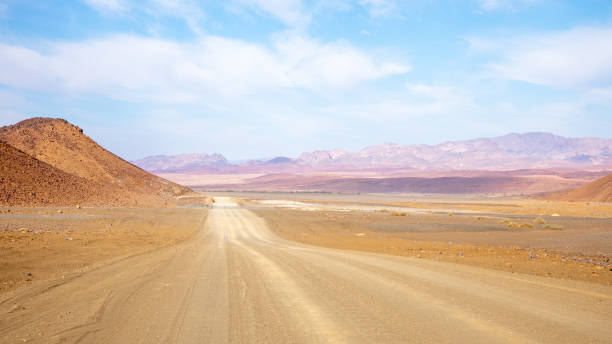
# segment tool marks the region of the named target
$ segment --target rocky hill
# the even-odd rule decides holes
[[[549,199],[572,201],[595,202],[612,202],[612,174],[587,184],[569,191],[558,193],[548,196]]]
[[[65,195],[66,200],[85,201],[89,204],[130,205],[147,205],[154,206],[163,205],[177,196],[189,192],[189,189],[151,174],[127,162],[103,148],[83,133],[80,128],[60,119],[44,118],[32,118],[13,125],[0,128],[0,140],[4,141],[4,151],[9,152],[11,147],[20,153],[13,152],[7,156],[6,167],[0,177],[10,178],[12,185],[18,185],[25,191],[36,187],[29,184],[40,184]],[[19,180],[7,169],[21,170],[25,166],[30,166],[29,173]],[[42,202],[35,191],[31,191],[30,204],[38,204]],[[49,204],[56,204],[53,197],[48,195]],[[49,171],[53,171],[53,178],[44,178]],[[68,183],[66,187],[61,186],[63,180]],[[23,154],[27,155],[32,160],[28,160]],[[96,197],[90,196],[97,193]]]
[[[34,158],[0,140],[0,204],[18,206],[43,205],[63,205],[89,203],[96,203],[95,199],[99,186],[85,179],[64,172],[52,166]]]

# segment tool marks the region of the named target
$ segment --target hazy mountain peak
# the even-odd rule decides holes
[[[150,156],[134,161],[135,164],[146,170],[158,172],[162,172],[186,169],[199,169],[218,168],[231,165],[223,155],[216,153],[211,154],[201,153],[186,153],[188,154],[171,155],[173,156],[163,155]]]
[[[533,168],[605,166],[612,166],[612,139],[590,138],[567,138],[546,132],[530,132],[528,133],[512,133],[498,137],[456,141],[449,141],[434,145],[418,144],[405,145],[389,142],[369,146],[355,152],[339,149],[304,152],[295,159],[280,157],[258,161],[251,161],[248,166],[256,166],[263,170],[273,172],[282,164],[284,169],[291,168],[325,169],[409,168],[426,169],[503,170]],[[134,162],[147,170],[160,171],[198,169],[209,169],[240,168],[241,165],[231,165],[219,154],[185,154],[169,157],[164,156],[150,157]]]

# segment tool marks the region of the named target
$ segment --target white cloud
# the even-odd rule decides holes
[[[544,34],[539,34],[507,39],[475,39],[469,40],[473,48],[477,51],[499,55],[498,61],[488,64],[489,72],[496,76],[509,79],[550,86],[586,88],[612,85],[612,28],[576,28],[567,31]]]
[[[396,8],[395,1],[389,0],[359,0],[359,3],[363,6],[367,8],[369,12],[372,17],[383,17],[388,15],[392,13]]]
[[[193,103],[218,96],[231,97],[295,89],[304,89],[319,92],[332,89],[351,87],[365,81],[406,73],[411,68],[404,63],[384,60],[344,43],[325,43],[295,35],[287,35],[274,39],[271,47],[264,45],[214,36],[203,36],[195,42],[182,43],[136,36],[122,35],[107,38],[69,43],[56,41],[35,49],[0,43],[0,63],[3,67],[0,83],[18,89],[71,94],[95,94],[119,99],[138,100],[173,103]]]
[[[80,0],[95,10],[105,14],[116,14],[125,15],[129,13],[143,13],[155,18],[164,17],[170,17],[182,19],[193,32],[201,35],[205,32],[200,26],[200,21],[205,17],[204,12],[198,4],[192,0],[149,0],[145,1],[123,0]]]

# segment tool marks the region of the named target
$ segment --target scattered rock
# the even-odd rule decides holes
[[[70,237],[68,237],[64,240],[70,241],[74,240]]]

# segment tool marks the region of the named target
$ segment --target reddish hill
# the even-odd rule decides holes
[[[93,196],[98,195],[99,186],[85,179],[71,175],[34,158],[0,140],[0,204],[18,206],[43,205],[55,204],[64,205],[96,202]]]
[[[596,202],[612,202],[612,174],[609,175],[577,188],[569,191],[551,195],[547,198],[558,200],[573,201]]]
[[[189,189],[151,174],[127,162],[103,148],[83,133],[81,129],[61,119],[41,118],[32,118],[13,125],[0,128],[0,140],[28,155],[33,159],[44,163],[64,173],[88,182],[102,194],[99,198],[112,205],[162,205],[176,196],[189,192]],[[32,168],[38,168],[43,165],[33,163]],[[83,194],[88,193],[91,189],[84,189]],[[75,198],[88,198],[83,195]],[[25,189],[31,187],[24,184]],[[34,171],[34,176],[39,172]],[[33,183],[34,179],[28,179]],[[33,200],[34,204],[39,201]],[[69,192],[73,189],[67,188]]]

